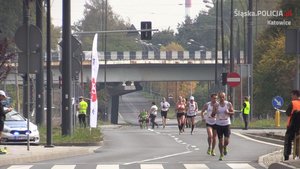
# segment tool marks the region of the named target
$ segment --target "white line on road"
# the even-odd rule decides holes
[[[76,166],[77,165],[55,165],[50,169],[74,169]]]
[[[119,165],[97,165],[97,168],[95,169],[119,169]]]
[[[253,139],[249,137],[243,135],[239,133],[233,132],[232,133],[236,135],[244,138],[250,140],[261,143],[265,144],[279,147],[283,147],[283,145],[280,145],[272,143],[262,141]]]
[[[184,167],[187,169],[210,169],[204,164],[184,164]]]
[[[163,164],[142,164],[140,165],[141,169],[164,169],[162,165]]]
[[[231,167],[233,169],[255,169],[255,168],[248,164],[238,164],[228,163],[227,165]]]
[[[13,165],[15,166],[11,166],[7,169],[29,169],[34,165]]]

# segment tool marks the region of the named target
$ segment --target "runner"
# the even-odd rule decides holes
[[[211,115],[213,110],[213,106],[216,104],[218,104],[217,99],[217,94],[213,93],[215,94],[211,94],[210,99],[211,97],[211,101],[210,101],[205,104],[204,105],[200,113],[201,117],[202,117],[202,121],[206,122],[206,127],[208,138],[207,136],[208,146],[207,154],[210,155],[214,156],[216,155],[214,149],[215,149],[217,133],[216,126],[216,117],[212,117]],[[206,114],[204,117],[204,113],[206,110]]]
[[[187,104],[187,118],[189,125],[190,127],[191,125],[191,134],[192,136],[195,124],[195,117],[197,114],[198,110],[198,106],[197,102],[194,101],[194,96],[190,96],[190,100]]]
[[[139,113],[138,117],[139,121],[138,119],[140,126],[141,129],[146,128],[148,129],[149,121],[148,114],[146,110],[144,109]]]
[[[213,110],[212,117],[216,116],[217,133],[219,141],[219,146],[220,156],[219,160],[222,161],[225,154],[226,156],[228,152],[227,147],[229,143],[229,138],[231,133],[230,130],[230,123],[231,125],[230,115],[232,115],[234,114],[234,110],[232,104],[228,101],[226,101],[226,95],[224,92],[220,92],[219,95],[219,103],[215,105]]]
[[[158,125],[155,121],[155,120],[157,116],[157,112],[158,108],[155,103],[156,102],[152,102],[152,105],[149,111],[150,113],[150,117],[149,115],[150,119],[150,120],[152,124],[152,129],[154,129],[154,125],[156,125],[158,129]]]
[[[185,121],[185,113],[186,105],[182,96],[179,96],[178,100],[176,104],[177,119],[179,131],[179,135],[180,134],[184,131],[183,127],[184,129]]]
[[[164,98],[163,96],[162,101],[160,104],[161,106],[161,111],[162,123],[164,129],[166,124],[167,115],[170,105],[166,100],[165,96]]]

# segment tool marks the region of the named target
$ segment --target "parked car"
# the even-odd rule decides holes
[[[27,129],[27,119],[22,116],[21,114],[14,110],[12,111],[7,113],[6,115],[6,119],[4,123],[4,129],[2,133],[2,143],[27,143],[27,136],[29,132],[30,143],[37,144],[39,144],[40,138],[40,137],[37,125],[34,124],[30,122],[29,125],[29,131]]]

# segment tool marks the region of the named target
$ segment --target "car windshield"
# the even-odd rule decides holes
[[[6,121],[24,121],[25,120],[19,113],[14,110],[12,111],[7,113],[6,116]]]

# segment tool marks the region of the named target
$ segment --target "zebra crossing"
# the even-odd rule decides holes
[[[160,164],[150,164],[146,163],[148,164],[140,164],[134,165],[128,166],[130,165],[114,164],[104,164],[92,165],[84,166],[84,164],[70,165],[44,165],[40,164],[24,165],[13,165],[5,169],[36,169],[40,168],[45,169],[75,169],[79,168],[90,169],[123,169],[127,168],[134,169],[174,169],[174,165],[168,166],[168,163]],[[176,168],[185,169],[210,169],[219,168],[220,166],[221,165],[215,166],[210,165],[212,164],[184,164],[178,163],[177,165],[176,163]],[[222,167],[220,168],[237,169],[253,169],[258,168],[246,163],[221,163]],[[0,169],[2,169],[1,166]]]

